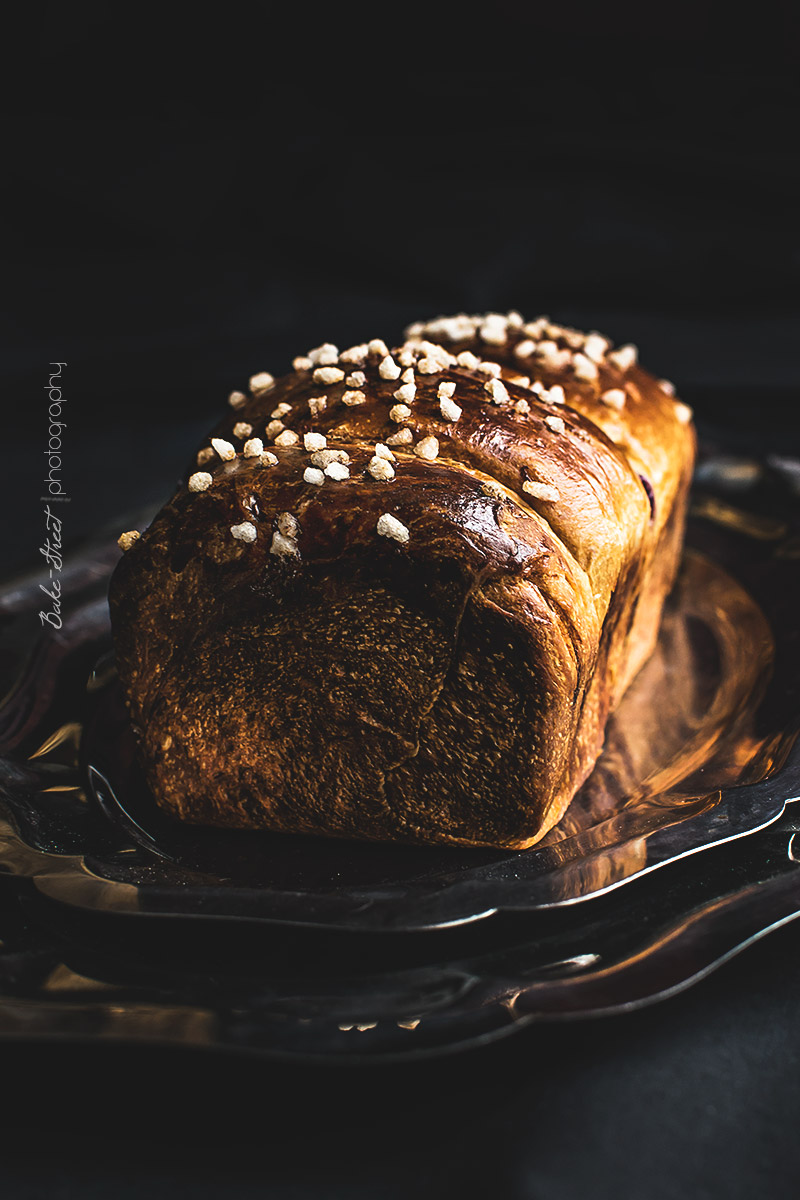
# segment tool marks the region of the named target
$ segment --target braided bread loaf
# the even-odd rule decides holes
[[[601,751],[607,716],[654,646],[662,607],[678,566],[694,449],[690,410],[673,398],[673,388],[637,367],[634,347],[612,350],[606,338],[511,314],[441,319],[409,328],[405,344],[390,351],[380,339],[341,352],[327,344],[294,361],[294,372],[279,380],[256,375],[197,456],[186,481],[142,536],[122,535],[124,554],[112,578],[110,603],[118,666],[146,775],[159,804],[180,819],[205,824],[376,839],[526,848],[557,823]]]

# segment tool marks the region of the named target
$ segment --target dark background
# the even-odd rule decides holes
[[[516,308],[637,342],[644,365],[675,382],[705,431],[724,430],[734,450],[800,451],[798,297],[797,7],[752,9],[738,26],[729,4],[682,0],[645,12],[642,4],[546,6],[499,1],[476,8],[266,6],[259,15],[225,4],[209,15],[188,6],[41,5],[5,51],[23,70],[3,72],[5,344],[2,365],[4,575],[37,565],[47,364],[62,359],[70,425],[65,434],[66,536],[74,541],[169,493],[193,443],[255,370],[285,371],[293,356],[326,339],[343,346],[377,335],[392,341],[412,319],[444,313]],[[12,1195],[223,1194],[331,1197],[481,1194],[514,1197],[740,1196],[796,1194],[800,991],[800,930],[789,927],[690,993],[637,1016],[568,1029],[532,1031],[500,1048],[411,1070],[297,1072],[163,1054],[2,1048],[4,1090],[13,1103],[0,1156],[0,1181]],[[133,1102],[142,1082],[151,1098]]]
[[[700,417],[724,425],[747,447],[753,435],[798,446],[798,175],[797,7],[788,3],[769,20],[756,10],[740,25],[728,4],[683,0],[649,10],[639,4],[547,6],[499,1],[476,10],[265,6],[260,17],[230,4],[211,12],[144,3],[132,10],[96,3],[41,6],[25,35],[31,58],[23,77],[5,75],[7,181],[3,192],[7,297],[3,362],[4,430],[31,467],[14,494],[16,510],[38,499],[47,363],[63,359],[71,424],[65,436],[65,474],[74,498],[67,534],[76,537],[139,500],[162,497],[185,463],[187,449],[224,407],[226,395],[258,369],[282,374],[293,356],[326,339],[344,346],[371,336],[398,338],[407,321],[441,313],[516,308],[637,342],[645,366],[673,380]],[[20,565],[36,557],[25,516],[10,527],[7,557]]]

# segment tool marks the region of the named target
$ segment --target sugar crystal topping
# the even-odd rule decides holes
[[[327,385],[331,385],[342,381],[345,377],[345,373],[341,368],[330,366],[323,366],[315,369],[312,377],[315,383]]]
[[[305,451],[313,452],[323,450],[327,445],[327,440],[326,436],[320,433],[311,431],[304,434],[303,439],[303,443]]]
[[[387,355],[381,361],[379,365],[378,372],[381,379],[388,380],[395,380],[399,378],[401,373],[401,369],[391,356]]]
[[[230,461],[236,458],[236,451],[233,445],[225,439],[217,438],[211,438],[211,445],[218,455],[223,461]]]
[[[253,395],[259,395],[271,389],[274,385],[275,381],[273,376],[267,372],[261,372],[252,376],[249,381],[249,386]]]
[[[391,461],[384,457],[377,454],[370,459],[367,469],[368,472],[373,479],[381,481],[389,481],[395,478],[395,469]]]
[[[234,538],[245,543],[251,543],[255,541],[257,536],[257,530],[255,525],[251,522],[244,522],[230,526],[230,531]]]
[[[282,557],[288,557],[300,555],[297,542],[294,537],[283,534],[278,529],[273,535],[270,547],[270,554]]]
[[[427,436],[420,440],[414,448],[415,454],[420,457],[428,461],[433,461],[438,457],[439,449],[439,442],[437,438],[433,436]]]
[[[440,399],[439,406],[442,417],[447,421],[452,423],[458,421],[462,414],[462,408],[453,400],[445,396]]]
[[[408,544],[410,536],[408,528],[398,519],[391,514],[385,513],[379,517],[377,524],[377,533],[381,536],[394,540],[402,544]]]
[[[416,387],[414,383],[408,382],[401,385],[393,394],[394,398],[404,404],[412,403],[416,394]]]

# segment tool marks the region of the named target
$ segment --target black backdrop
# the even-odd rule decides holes
[[[169,492],[192,442],[221,410],[227,392],[261,368],[280,374],[294,355],[326,339],[344,345],[375,335],[392,341],[410,319],[450,312],[516,308],[638,342],[645,366],[674,380],[706,429],[724,427],[740,449],[800,450],[798,317],[797,8],[787,3],[771,20],[755,9],[739,27],[728,3],[680,0],[644,13],[642,4],[546,6],[496,0],[477,8],[264,6],[259,17],[227,4],[206,15],[188,6],[41,5],[9,48],[24,70],[3,75],[6,176],[4,191],[3,517],[5,574],[37,563],[47,364],[64,360],[70,419],[64,446],[68,539],[76,539]],[[47,1194],[62,1173],[66,1195],[179,1191],[326,1197],[462,1194],[471,1179],[485,1195],[571,1197],[591,1188],[597,1196],[793,1195],[800,1052],[799,930],[789,928],[686,996],[637,1017],[551,1033],[534,1031],[505,1047],[416,1071],[290,1072],[148,1054],[2,1051],[7,1085],[19,1097],[0,1158],[0,1179],[20,1195]],[[246,1082],[258,1088],[257,1108],[241,1106]],[[59,1168],[41,1165],[41,1145],[57,1150]],[[151,1098],[140,1106],[131,1089],[144,1082]]]

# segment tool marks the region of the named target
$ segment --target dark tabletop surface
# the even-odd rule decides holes
[[[62,360],[71,421],[65,433],[66,538],[72,544],[168,494],[195,440],[214,422],[228,392],[261,368],[278,374],[311,345],[398,337],[406,321],[445,312],[517,308],[638,342],[644,365],[674,380],[705,430],[723,430],[735,452],[800,453],[796,127],[798,108],[792,56],[794,7],[777,26],[733,27],[728,7],[697,0],[643,21],[634,4],[541,16],[532,7],[499,2],[479,23],[382,11],[388,33],[332,11],[251,36],[245,19],[168,21],[145,5],[127,22],[102,6],[52,7],[26,35],[38,85],[17,93],[6,131],[12,171],[4,202],[6,301],[2,462],[3,577],[37,566],[48,364]],[[800,1165],[800,921],[772,934],[683,995],[629,1016],[527,1029],[499,1044],[418,1065],[310,1068],[159,1048],[0,1042],[0,1195],[10,1197],[268,1196],[289,1200],[480,1195],[512,1198],[797,1196]]]
[[[501,1045],[414,1068],[341,1069],[288,1068],[150,1049],[2,1046],[4,1092],[10,1111],[4,1123],[0,1182],[3,1196],[216,1196],[296,1198],[489,1196],[530,1197],[704,1197],[797,1196],[796,1120],[800,1095],[800,924],[775,933],[685,995],[633,1016],[555,1028],[529,1029]]]

